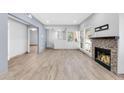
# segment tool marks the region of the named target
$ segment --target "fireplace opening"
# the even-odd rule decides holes
[[[106,49],[95,47],[95,61],[103,66],[109,70],[111,70],[111,50],[110,49]]]

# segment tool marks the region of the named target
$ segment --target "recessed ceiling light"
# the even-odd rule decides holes
[[[49,20],[47,20],[46,23],[49,23]]]
[[[76,24],[77,22],[77,20],[74,20],[73,23]]]
[[[37,28],[32,28],[31,31],[37,31]]]
[[[77,20],[74,20],[73,23],[77,23]]]
[[[29,13],[25,14],[28,16],[26,17],[32,18],[32,15]]]

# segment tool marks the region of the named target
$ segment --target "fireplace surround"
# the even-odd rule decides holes
[[[108,37],[106,38],[91,38],[92,42],[92,56],[95,61],[101,64],[103,64],[104,67],[105,67],[111,71],[117,74],[117,69],[118,55],[118,38],[116,37]],[[103,49],[101,50],[103,53],[103,50],[108,50],[106,51],[110,52],[110,57],[111,58],[107,58],[105,59],[110,60],[110,64],[106,66],[104,65],[107,65],[102,63],[105,63],[100,61],[100,60],[96,59],[96,56],[97,58],[95,51],[96,53],[96,47],[99,51],[99,49]],[[105,56],[105,53],[104,54],[103,56]],[[107,57],[109,53],[107,55],[106,53]],[[103,59],[102,60],[106,60],[104,59]]]

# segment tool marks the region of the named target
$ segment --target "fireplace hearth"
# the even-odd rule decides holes
[[[110,49],[106,49],[97,47],[95,47],[95,61],[103,66],[109,70],[111,70],[111,50]]]

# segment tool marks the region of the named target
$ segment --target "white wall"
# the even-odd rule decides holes
[[[119,15],[119,38],[120,36],[119,41],[119,48],[118,57],[119,55],[118,60],[118,73],[123,74],[124,74],[124,13],[120,14]]]
[[[9,18],[8,21],[9,25],[8,30],[8,59],[9,59],[16,56],[24,53],[27,52],[28,46],[28,36],[27,32],[28,34],[27,30],[27,26],[21,23]]]
[[[100,37],[115,36],[119,36],[119,27],[118,23],[119,21],[119,17],[117,13],[96,13],[94,14],[89,17],[83,22],[82,23],[80,26],[80,30],[84,29],[85,28],[93,27],[93,28],[101,26],[107,24],[109,24],[110,28],[109,30],[108,30],[97,32],[94,33],[93,37]]]
[[[56,35],[56,31],[55,31],[52,29],[48,30],[47,31],[47,48],[54,48],[54,40],[57,39]]]
[[[39,53],[43,52],[46,47],[46,31],[43,24],[35,18],[34,17],[30,18],[28,17],[26,13],[9,13],[9,15],[19,18],[21,20],[23,20],[28,23],[38,28],[38,35],[39,33],[38,38],[39,38],[38,43],[38,49]]]
[[[30,31],[30,44],[33,45],[37,45],[38,43],[38,35],[37,30],[35,31]]]
[[[74,41],[69,42],[66,40],[55,40],[54,43],[54,49],[79,49],[79,43],[78,42],[74,42]]]
[[[7,57],[8,53],[8,46],[7,48],[8,44],[8,14],[6,13],[0,13],[0,74],[8,71],[8,57],[7,59],[8,55]]]
[[[47,30],[48,28],[47,33],[47,46],[48,48],[63,49],[75,49],[79,48],[79,43],[75,42],[69,42],[67,41],[67,37],[66,35],[66,40],[58,40],[57,37],[57,31],[58,31],[62,30],[63,32],[63,29],[67,28],[66,29],[66,33],[74,31],[79,31],[79,26],[75,25],[69,26],[65,25],[61,26],[57,25],[58,26],[46,26]]]

